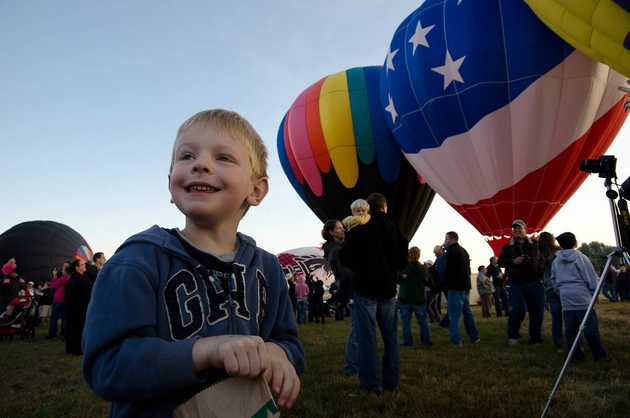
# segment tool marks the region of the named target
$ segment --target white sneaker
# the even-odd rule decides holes
[[[518,339],[510,338],[508,340],[508,345],[510,346],[514,346],[519,344],[519,343]]]

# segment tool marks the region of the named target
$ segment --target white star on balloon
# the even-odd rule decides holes
[[[393,62],[394,56],[398,53],[398,49],[391,51],[391,47],[387,52],[386,63],[386,72],[391,69],[393,71],[395,70]]]
[[[386,111],[391,114],[392,119],[392,123],[395,124],[398,116],[398,114],[395,108],[391,94],[388,94],[388,104],[385,108]]]
[[[457,6],[458,5],[459,6],[462,2],[464,0],[458,0]]]
[[[420,21],[418,21],[415,32],[408,42],[413,44],[413,50],[412,55],[414,55],[416,51],[417,45],[421,45],[428,48],[429,46],[426,36],[436,25],[433,25],[423,28]]]
[[[432,68],[432,71],[444,75],[444,82],[443,89],[445,90],[449,86],[451,82],[456,81],[463,83],[465,83],[459,71],[459,69],[463,63],[466,56],[463,56],[457,60],[453,61],[451,56],[448,50],[446,50],[445,64],[442,66]]]

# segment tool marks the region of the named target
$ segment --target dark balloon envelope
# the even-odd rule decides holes
[[[418,228],[432,202],[435,193],[422,180],[404,157],[388,129],[379,95],[381,71],[380,66],[354,68],[327,76],[309,87],[299,95],[280,124],[277,140],[279,156],[283,169],[294,189],[322,222],[331,219],[343,219],[350,214],[350,203],[359,198],[366,198],[370,193],[379,192],[387,197],[389,214],[409,240]]]
[[[18,224],[3,233],[0,237],[0,263],[4,263],[13,256],[17,262],[17,271],[25,280],[37,282],[51,279],[51,270],[55,267],[60,268],[64,262],[74,260],[77,249],[83,246],[89,250],[88,242],[77,232],[64,224],[51,221],[31,221]]]

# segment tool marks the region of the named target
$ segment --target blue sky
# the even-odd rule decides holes
[[[45,219],[65,223],[82,234],[95,251],[104,251],[109,258],[125,238],[156,223],[166,227],[183,226],[183,218],[169,202],[167,172],[174,135],[180,123],[198,110],[220,107],[236,110],[249,119],[265,140],[270,152],[270,193],[262,205],[248,212],[240,230],[255,237],[260,245],[273,252],[320,243],[321,224],[297,196],[286,179],[279,164],[275,144],[277,127],[285,111],[304,88],[326,75],[355,66],[382,64],[395,27],[419,5],[414,1],[353,1],[347,0],[308,2],[282,1],[265,2],[149,1],[122,2],[61,1],[0,1],[0,114],[1,174],[4,202],[0,206],[0,233],[22,221]],[[571,229],[580,240],[613,242],[608,205],[601,180],[592,175],[547,228],[556,234]],[[460,242],[470,250],[474,265],[485,263],[491,252],[478,232],[438,197],[411,243],[423,249],[423,259],[429,258],[432,246],[442,241],[444,232],[453,229],[460,233]],[[627,123],[609,151],[620,158],[618,172],[622,180],[630,175],[630,129]]]

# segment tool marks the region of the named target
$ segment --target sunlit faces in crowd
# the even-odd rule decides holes
[[[336,221],[335,227],[332,231],[332,235],[336,242],[342,242],[345,238],[345,230],[343,225],[340,221]]]
[[[368,213],[368,209],[367,207],[359,206],[360,207],[356,207],[352,208],[352,215],[355,216],[366,216]]]
[[[75,271],[80,274],[83,275],[86,271],[86,262],[83,260],[79,260],[75,268]]]
[[[517,239],[524,238],[526,235],[527,231],[526,224],[522,221],[518,220],[513,222],[512,227],[512,234],[513,238]]]

